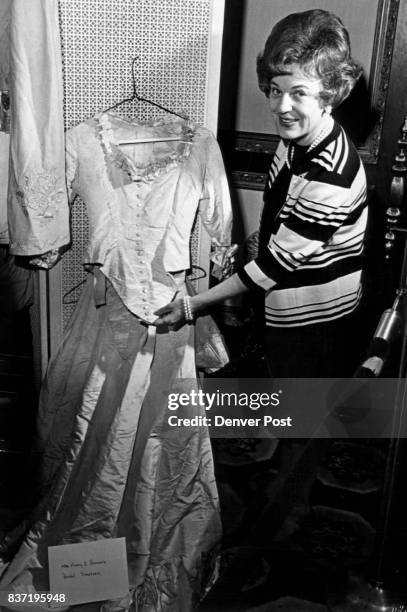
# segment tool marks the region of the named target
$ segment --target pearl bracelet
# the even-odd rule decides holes
[[[188,295],[187,295],[183,297],[183,303],[184,315],[187,322],[192,322],[194,319],[192,311],[191,300],[190,296]]]

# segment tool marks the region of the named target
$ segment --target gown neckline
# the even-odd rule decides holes
[[[181,164],[189,157],[192,147],[197,128],[197,124],[181,119],[175,119],[165,116],[153,120],[141,121],[120,116],[116,113],[109,111],[95,116],[96,128],[108,167],[112,164],[124,170],[130,177],[132,182],[152,182],[159,176],[170,171]],[[144,163],[136,162],[131,155],[127,154],[120,145],[116,134],[120,129],[138,131],[134,138],[153,135],[159,136],[179,135],[182,139],[178,142],[171,141],[171,147],[167,142],[159,143],[136,144],[135,147],[143,147],[147,159]]]

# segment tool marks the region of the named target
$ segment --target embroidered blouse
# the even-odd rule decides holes
[[[215,246],[230,245],[232,215],[229,191],[222,158],[217,141],[209,130],[181,119],[162,119],[144,124],[124,119],[113,113],[103,113],[72,128],[66,135],[67,182],[71,200],[78,194],[86,204],[90,227],[90,238],[85,255],[85,263],[99,266],[104,275],[109,279],[129,310],[148,322],[152,322],[156,317],[153,312],[173,299],[177,290],[179,273],[190,268],[190,241],[195,216],[199,215]],[[119,144],[123,141],[163,137],[180,139],[130,144]]]

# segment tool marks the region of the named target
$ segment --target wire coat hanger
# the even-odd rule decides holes
[[[115,109],[124,103],[131,102],[135,100],[148,103],[166,112],[179,117],[184,120],[188,120],[188,118],[185,114],[183,115],[165,107],[160,104],[140,96],[137,92],[135,74],[135,63],[138,58],[134,58],[132,61],[131,71],[133,92],[131,97],[121,100],[105,110],[105,113]],[[179,136],[165,136],[163,137],[148,137],[119,142],[119,144],[133,144],[153,142],[180,141],[183,138]]]

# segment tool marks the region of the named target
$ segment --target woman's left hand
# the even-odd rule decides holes
[[[178,299],[173,301],[154,312],[159,317],[152,324],[158,327],[163,327],[165,326],[178,328],[186,322],[184,308],[182,299]]]

